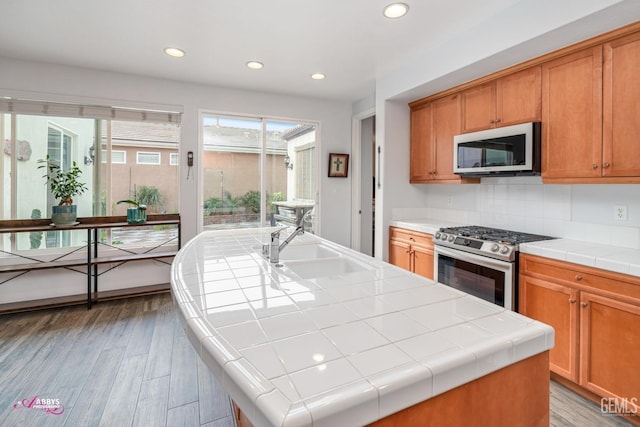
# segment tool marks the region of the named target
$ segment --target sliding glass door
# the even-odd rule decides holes
[[[205,229],[243,228],[270,225],[293,225],[299,222],[305,213],[312,211],[306,218],[307,231],[314,232],[314,214],[317,201],[317,182],[315,149],[316,145],[316,125],[261,118],[208,114],[204,114],[202,121],[203,149],[202,156],[202,175],[203,225]]]

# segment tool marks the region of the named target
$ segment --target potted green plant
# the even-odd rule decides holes
[[[146,209],[147,211],[147,206],[137,201],[128,199],[118,201],[117,204],[126,203],[135,206],[127,209],[127,222],[130,224],[138,224],[146,222],[147,216]]]
[[[52,206],[52,213],[51,217],[52,221],[55,225],[72,225],[76,223],[77,215],[77,206],[73,204],[73,197],[84,193],[87,189],[86,185],[78,179],[82,172],[74,160],[71,170],[65,171],[56,163],[51,161],[49,154],[45,159],[41,159],[37,162],[42,164],[38,168],[44,168],[47,172],[44,176],[53,196],[61,202],[56,206]]]

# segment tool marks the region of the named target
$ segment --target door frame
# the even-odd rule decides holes
[[[375,116],[375,106],[358,113],[352,117],[352,126],[351,163],[353,172],[351,183],[352,204],[351,221],[351,248],[360,252],[361,246],[361,223],[360,219],[361,211],[361,185],[362,179],[361,168],[362,122],[371,117]],[[371,243],[375,246],[375,241]]]
[[[316,165],[316,192],[315,197],[316,209],[314,209],[315,223],[314,233],[321,236],[321,214],[320,210],[321,202],[320,198],[322,181],[320,173],[322,144],[321,143],[321,124],[319,121],[287,117],[223,111],[212,109],[198,109],[198,139],[196,159],[194,162],[195,176],[190,174],[192,180],[195,178],[195,194],[197,202],[196,234],[201,233],[204,229],[204,219],[202,214],[202,210],[204,205],[203,190],[204,184],[204,171],[202,159],[204,147],[204,133],[202,127],[203,118],[208,115],[230,117],[253,119],[261,120],[263,124],[263,133],[266,121],[283,122],[288,122],[302,124],[307,124],[315,126],[315,134],[316,136],[315,147],[317,153],[315,161]],[[262,195],[266,194],[265,190],[266,186],[263,172],[265,168],[266,157],[261,155],[260,169],[260,191]],[[261,221],[262,226],[269,226],[264,220],[264,216],[262,216]],[[261,206],[265,203],[261,199]]]

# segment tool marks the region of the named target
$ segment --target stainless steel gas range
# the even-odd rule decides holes
[[[434,234],[433,241],[435,245],[434,276],[438,282],[458,289],[511,310],[517,311],[518,293],[517,279],[518,275],[518,245],[522,243],[554,239],[551,237],[479,226],[444,227]]]

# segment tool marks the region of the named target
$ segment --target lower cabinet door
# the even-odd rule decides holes
[[[555,344],[550,353],[550,370],[575,382],[578,382],[578,330],[579,326],[578,311],[578,291],[566,286],[544,280],[529,277],[521,274],[519,282],[520,294],[520,312],[524,315],[552,326],[555,331]]]
[[[580,299],[581,337],[581,346],[580,385],[599,395],[619,398],[620,402],[625,398],[635,409],[636,413],[640,413],[639,403],[640,393],[640,374],[638,370],[640,359],[640,301],[638,305],[617,301],[609,298],[582,291]]]
[[[389,240],[389,262],[394,265],[410,271],[411,269],[411,253],[410,245],[407,243],[395,240]]]
[[[413,253],[414,257],[414,272],[417,274],[430,279],[434,279],[434,253],[432,249],[424,248],[417,246],[412,246]]]

